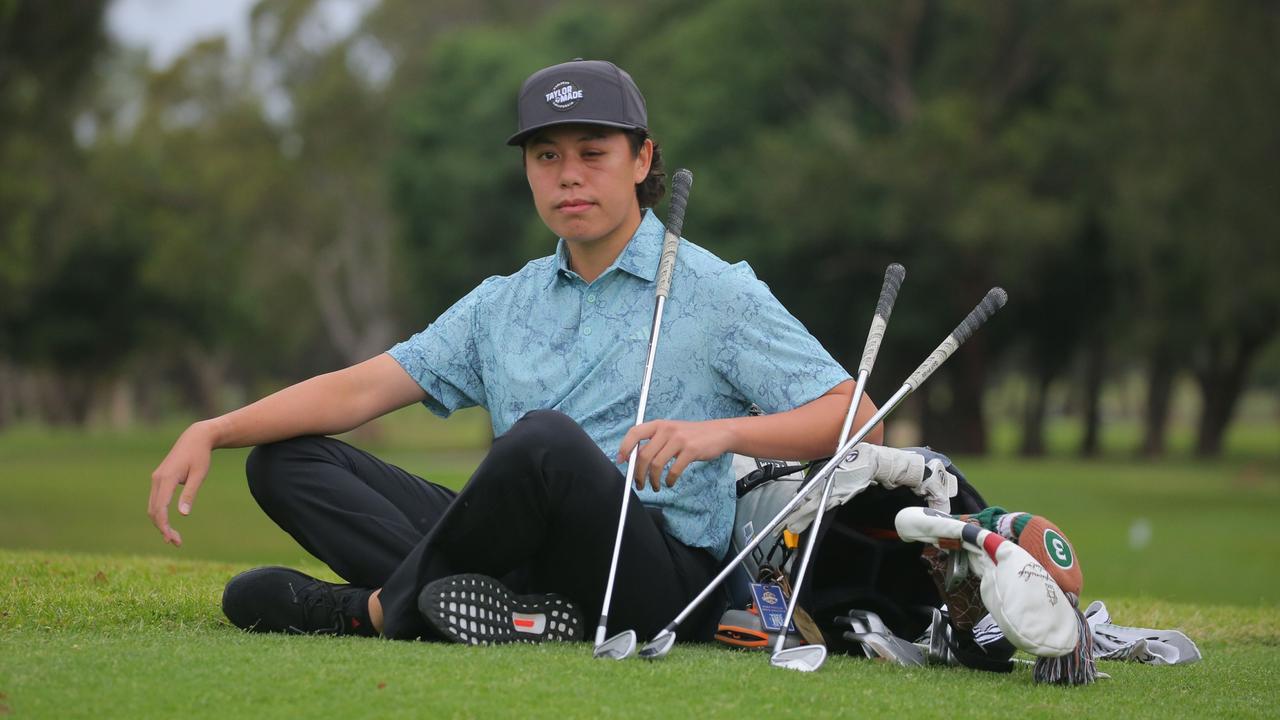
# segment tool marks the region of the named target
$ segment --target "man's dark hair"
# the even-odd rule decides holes
[[[637,156],[646,138],[653,141],[652,159],[648,174],[644,180],[635,187],[640,208],[654,208],[663,197],[666,191],[665,180],[665,172],[659,143],[644,130],[632,130],[625,133],[628,139],[633,155]]]

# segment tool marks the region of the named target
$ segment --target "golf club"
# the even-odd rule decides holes
[[[643,424],[665,302],[670,289],[688,197],[692,181],[692,173],[686,169],[679,169],[674,175],[672,182],[672,193],[656,283],[656,300],[648,353],[638,406],[636,425]],[[621,660],[631,656],[636,648],[636,634],[630,628],[605,640],[606,628],[629,504],[631,496],[639,444],[632,449],[629,458],[617,531],[593,652],[594,657]]]
[[[652,659],[664,658],[675,642],[675,630],[734,570],[811,492],[833,472],[843,457],[904,400],[906,396],[928,379],[972,333],[1006,302],[1007,294],[999,287],[990,290],[984,298],[936,349],[930,354],[886,403],[840,449],[801,489],[774,517],[668,625],[646,644],[640,652],[641,657]]]
[[[882,659],[904,666],[922,666],[926,664],[925,654],[921,648],[890,633],[845,631],[843,635],[844,639],[859,643],[867,656],[872,659]]]
[[[850,406],[837,443],[837,452],[845,443],[875,360],[905,272],[902,265],[895,263],[887,267],[881,291],[858,370],[857,379]],[[790,626],[807,572],[814,547],[820,534],[820,528],[832,487],[835,474],[831,473],[824,484],[822,495],[813,520],[782,625],[784,629]],[[825,661],[826,649],[823,645],[800,645],[789,649],[784,647],[786,632],[782,631],[769,659],[772,666],[805,671],[816,670]]]
[[[846,615],[835,617],[835,624],[847,626],[853,633],[876,633],[885,634],[891,632],[877,613],[871,611],[854,608],[848,611]]]
[[[848,614],[834,618],[835,625],[850,628],[841,634],[844,639],[857,643],[867,658],[887,660],[903,666],[916,666],[925,664],[925,647],[908,642],[899,637],[888,628],[878,614],[871,611],[856,609],[848,610]]]

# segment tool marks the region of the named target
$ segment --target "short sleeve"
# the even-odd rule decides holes
[[[747,263],[741,261],[727,269],[720,302],[725,322],[720,347],[714,355],[713,364],[718,373],[748,401],[757,404],[768,414],[793,409],[816,399],[851,377],[845,370],[795,317],[791,315],[773,295],[766,284],[758,279]]]
[[[388,353],[428,394],[423,404],[435,414],[445,417],[462,408],[485,404],[486,397],[477,334],[476,320],[490,281],[488,279],[448,309],[425,329],[391,348]]]

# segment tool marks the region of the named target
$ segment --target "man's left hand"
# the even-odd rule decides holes
[[[635,426],[624,436],[616,462],[626,462],[634,447],[639,444],[634,477],[636,489],[641,490],[647,483],[655,492],[660,489],[663,472],[668,463],[673,463],[666,473],[665,484],[672,487],[691,462],[716,459],[731,449],[734,437],[729,421],[721,420],[694,422],[690,421],[656,420]]]

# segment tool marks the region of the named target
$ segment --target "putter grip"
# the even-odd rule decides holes
[[[669,207],[669,212],[658,272],[656,295],[665,298],[669,292],[675,265],[679,241],[681,235],[688,198],[693,178],[692,173],[686,169],[679,169],[674,175],[672,182],[672,195]]]
[[[896,262],[887,267],[880,296],[864,350],[859,366],[859,372],[870,373],[875,361],[894,304],[902,282],[905,276],[905,268]]]
[[[1002,289],[997,287],[991,289],[984,298],[923,363],[919,367],[911,376],[906,383],[914,389],[919,387],[939,367],[997,310],[1007,302],[1007,293]]]

